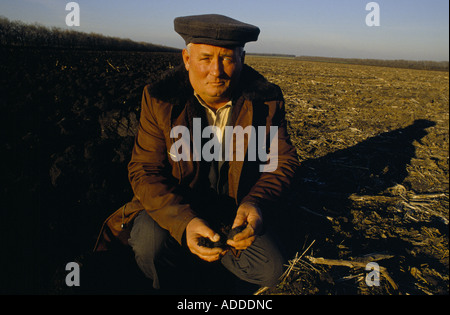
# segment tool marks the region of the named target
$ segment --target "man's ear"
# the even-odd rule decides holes
[[[189,70],[189,62],[190,56],[188,51],[186,50],[188,49],[183,49],[182,52],[182,56],[185,67],[188,72]]]

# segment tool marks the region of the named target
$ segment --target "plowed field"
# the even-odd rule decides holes
[[[283,89],[290,133],[302,164],[292,190],[281,202],[275,218],[290,260],[285,276],[276,288],[269,288],[259,294],[448,294],[449,257],[448,253],[449,185],[448,178],[449,110],[449,73],[341,64],[306,62],[292,59],[248,57],[246,62]],[[65,290],[58,275],[67,263],[81,258],[92,249],[101,223],[112,212],[131,198],[126,169],[139,118],[141,93],[144,85],[157,79],[163,71],[181,62],[178,54],[1,49],[0,68],[2,175],[2,268],[1,291],[7,293],[59,293]],[[381,276],[378,283],[365,268],[368,262],[377,262]]]
[[[246,61],[281,87],[285,96],[292,140],[296,146],[302,165],[288,208],[297,219],[292,230],[287,229],[289,236],[302,230],[301,243],[297,242],[297,260],[292,254],[291,271],[286,280],[275,292],[334,294],[448,294],[448,123],[448,73],[353,65],[304,62],[292,60],[251,58]],[[367,286],[365,279],[370,273],[363,268],[369,261],[376,261],[391,278],[390,284],[381,273],[380,286]],[[355,262],[353,269],[348,262]]]

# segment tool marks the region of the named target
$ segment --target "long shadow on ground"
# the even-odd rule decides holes
[[[286,246],[287,256],[293,258],[297,253],[301,254],[313,240],[315,257],[340,258],[344,255],[356,257],[375,252],[389,252],[398,258],[408,256],[407,251],[411,249],[411,242],[397,237],[368,238],[358,219],[354,217],[355,212],[366,215],[372,211],[386,217],[382,219],[387,221],[392,214],[387,211],[385,205],[374,204],[370,207],[355,210],[355,205],[350,197],[355,195],[376,196],[388,195],[387,191],[398,184],[406,185],[406,191],[411,189],[405,180],[408,175],[407,167],[416,156],[414,141],[421,142],[422,138],[427,135],[427,128],[435,126],[434,122],[427,120],[417,120],[407,127],[384,133],[368,139],[352,147],[334,152],[319,158],[303,161],[291,191],[283,200],[283,208],[279,206],[273,219],[282,218],[277,220],[278,230]],[[328,287],[323,290],[312,291],[325,293],[338,292],[334,282],[327,279],[320,279]],[[448,235],[448,227],[438,223],[436,227]],[[393,227],[401,221],[402,228],[409,229],[408,224],[398,219],[397,223],[392,223]],[[344,293],[354,294],[358,291],[345,291]],[[406,282],[415,280],[405,278]]]
[[[407,167],[410,163],[412,158],[416,157],[414,142],[419,141],[428,134],[426,129],[436,125],[430,120],[416,120],[412,125],[392,131],[383,133],[368,139],[352,147],[334,152],[319,158],[304,161],[297,175],[291,192],[284,201],[290,216],[301,216],[296,220],[288,220],[296,225],[299,232],[298,224],[306,231],[300,234],[322,237],[326,235],[323,217],[348,217],[351,206],[349,199],[352,194],[365,195],[376,195],[397,184],[402,184],[408,175]],[[303,214],[311,218],[311,213],[322,222],[318,225],[313,222],[304,221]],[[298,246],[302,242],[292,241],[293,246]],[[287,239],[291,239],[292,235],[287,235]]]

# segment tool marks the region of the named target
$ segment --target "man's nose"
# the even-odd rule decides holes
[[[212,76],[219,77],[223,72],[223,66],[219,58],[215,58],[211,61],[210,68],[210,73]]]

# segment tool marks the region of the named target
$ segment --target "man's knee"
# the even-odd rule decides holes
[[[269,237],[266,236],[262,237],[258,237],[254,244],[244,251],[239,258],[233,257],[231,253],[227,253],[222,260],[223,265],[230,271],[243,280],[257,285],[270,287],[276,285],[283,273],[284,267],[284,258],[273,241]]]
[[[277,258],[277,259],[270,260],[266,265],[264,269],[263,274],[259,277],[261,277],[261,286],[273,287],[273,286],[277,285],[283,273],[284,268],[284,264],[282,259],[281,258]]]
[[[146,263],[154,264],[155,259],[157,258],[166,241],[169,236],[168,232],[160,227],[144,210],[135,218],[128,242],[134,252],[136,260],[139,264],[148,264]]]
[[[279,251],[270,251],[271,255],[267,257],[265,261],[260,263],[259,266],[255,267],[255,271],[252,277],[256,280],[255,283],[261,286],[273,287],[277,284],[279,280],[283,273],[284,267],[284,259]]]

